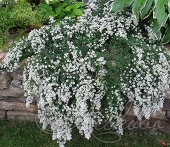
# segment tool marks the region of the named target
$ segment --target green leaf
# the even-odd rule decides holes
[[[83,15],[83,11],[80,9],[74,9],[72,12],[72,14],[76,16],[80,16]]]
[[[148,17],[152,11],[153,9],[152,5],[154,1],[155,0],[147,0],[147,2],[142,11],[141,12],[141,18],[144,19]]]
[[[68,6],[64,9],[67,11],[71,11],[71,6]]]
[[[161,38],[161,34],[160,27],[156,21],[153,21],[153,25],[152,29],[158,40],[162,39]]]
[[[44,9],[47,10],[52,10],[52,7],[50,5],[46,4],[39,4],[39,7]]]
[[[62,24],[58,21],[56,21],[55,24],[59,26]]]
[[[166,29],[165,34],[163,38],[163,43],[168,43],[170,40],[170,27],[169,25]]]
[[[134,0],[116,0],[113,4],[111,12],[116,13],[118,12],[124,7],[130,6]]]
[[[155,7],[153,18],[155,18],[160,26],[160,27],[164,26],[168,18],[168,16],[166,12],[165,5],[167,5],[167,0],[157,0],[154,9]]]
[[[73,14],[72,13],[72,12],[69,13],[65,15],[72,18],[73,18],[77,17]]]
[[[85,2],[77,2],[69,6],[73,7],[71,8],[73,9],[77,9],[81,7],[84,3]]]
[[[71,3],[71,0],[64,0],[64,2],[68,5],[72,4]]]
[[[68,4],[64,3],[61,3],[55,10],[55,11],[57,14],[58,15],[62,14],[63,16],[64,10],[63,12],[64,7]]]
[[[58,6],[62,3],[58,2],[55,2],[57,3],[53,3],[52,6],[54,8],[60,7]]]
[[[57,14],[53,11],[47,11],[47,13],[51,16],[55,17],[56,15]]]
[[[132,6],[132,8],[133,12],[137,19],[138,21],[139,19],[139,15],[144,7],[145,7],[147,0],[134,0],[134,2]]]

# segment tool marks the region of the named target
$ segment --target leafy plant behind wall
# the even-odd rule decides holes
[[[6,38],[7,38],[9,29],[13,27],[15,27],[15,25],[14,20],[10,18],[10,11],[9,7],[0,7],[0,47],[2,47]]]
[[[17,4],[13,6],[11,13],[10,18],[14,19],[15,21],[16,26],[23,28],[29,27],[33,27],[34,26],[36,28],[40,28],[38,27],[42,26],[42,22],[46,21],[48,19],[47,17],[37,13],[33,11],[33,9],[31,5],[29,4],[31,3],[25,2],[21,2],[17,3]]]
[[[77,16],[81,16],[83,14],[83,10],[82,7],[84,3],[82,2],[78,2],[72,3],[72,1],[70,0],[66,0],[62,1],[58,0],[54,1],[54,0],[52,1],[46,1],[46,4],[42,3],[38,6],[41,8],[37,11],[41,14],[44,14],[45,15],[54,17],[55,20],[57,20],[57,24],[59,24],[59,21],[66,17],[76,18]]]
[[[24,29],[26,33],[27,31],[31,30],[29,29],[37,28],[41,27],[43,22],[44,22],[49,18],[45,16],[37,13],[33,11],[31,4],[30,4],[24,0],[20,1],[17,1],[17,3],[13,3],[11,2],[15,2],[11,0],[6,1],[6,0],[2,2],[6,3],[0,7],[0,47],[5,51],[7,47],[8,37],[11,33],[12,31],[15,35],[16,31],[18,35],[19,32],[17,31],[21,30],[23,32]],[[9,3],[10,1],[11,3]]]
[[[162,41],[164,43],[166,43],[170,41],[170,0],[115,0],[112,8],[112,12],[116,13],[118,12],[125,7],[131,7],[133,13],[136,17],[136,19],[142,23],[144,22],[141,20],[149,19],[152,26],[152,29],[158,39]]]

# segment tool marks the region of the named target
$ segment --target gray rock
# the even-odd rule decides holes
[[[166,90],[165,92],[166,96],[165,97],[166,99],[170,99],[170,90]]]
[[[162,110],[166,111],[166,110],[170,111],[170,99],[165,99],[164,102]]]
[[[0,90],[0,96],[6,96],[19,97],[23,97],[24,95],[24,90],[23,89],[19,89],[15,88],[16,89],[13,88],[9,88],[11,89],[4,89]]]
[[[4,110],[0,110],[0,119],[7,117],[6,116],[6,111]]]
[[[13,79],[9,88],[10,89],[22,89],[22,80],[14,79]]]
[[[124,113],[125,111],[124,115],[135,116],[134,113],[133,106],[132,102],[128,102],[125,106],[125,110]]]
[[[36,120],[38,115],[35,113],[26,112],[16,111],[7,111],[7,118],[11,119],[15,119],[24,120],[25,121],[26,120],[31,121],[35,121]]]
[[[21,97],[7,96],[0,96],[0,101],[11,102],[16,102],[25,103],[26,99],[25,97]]]
[[[12,80],[9,75],[5,72],[6,73],[1,74],[0,77],[0,89],[5,89],[9,88],[10,85]]]
[[[23,70],[16,70],[18,71],[14,70],[16,71],[9,73],[10,77],[16,80],[22,80],[23,74]]]
[[[170,121],[170,111],[167,111],[167,116]]]
[[[157,111],[153,114],[150,116],[153,118],[160,119],[164,119],[165,117],[166,111],[160,110]]]
[[[32,112],[37,113],[38,109],[37,111],[37,105],[32,104],[31,103],[29,108],[26,108],[26,104],[25,103],[15,102],[10,102],[0,101],[0,109],[5,110],[12,110],[26,112]]]

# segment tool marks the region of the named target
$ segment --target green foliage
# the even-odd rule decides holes
[[[15,25],[15,24],[13,19],[9,19],[10,17],[10,12],[9,14],[10,9],[9,8],[1,7],[0,8],[0,47],[3,45],[4,41],[7,37],[9,29],[16,26]]]
[[[10,17],[11,18],[15,21],[15,24],[17,27],[24,28],[31,26],[34,26],[38,28],[39,27],[43,25],[41,23],[47,19],[48,18],[44,16],[33,11],[31,5],[28,3],[24,3],[26,2],[22,3],[21,2],[19,3],[18,4],[13,6]]]
[[[5,40],[9,37],[7,36],[10,35],[10,30],[14,29],[15,27],[15,31],[16,33],[18,29],[28,30],[33,28],[37,28],[41,27],[43,22],[44,22],[49,18],[45,16],[44,16],[33,11],[33,10],[32,6],[28,3],[24,1],[18,1],[16,4],[12,3],[14,4],[8,3],[13,1],[6,1],[4,1],[7,3],[5,3],[6,5],[0,7],[0,45],[1,49],[4,45],[5,44]]]
[[[153,31],[157,37],[157,38],[162,40],[164,44],[170,41],[170,29],[169,31],[170,25],[170,7],[169,5],[170,1],[168,0],[120,0],[115,0],[113,4],[112,11],[112,12],[116,13],[122,9],[122,8],[131,6],[133,14],[135,15],[138,21],[140,21],[140,23],[145,23],[141,20],[148,19],[149,19],[151,24],[153,25]]]
[[[66,17],[76,18],[77,16],[81,16],[83,13],[82,5],[85,3],[81,2],[77,2],[73,3],[72,2],[71,0],[66,0],[62,1],[56,0],[58,1],[49,1],[49,3],[41,3],[39,6],[40,8],[38,12],[41,14],[43,14],[47,16],[53,16],[56,21],[57,19],[57,23],[61,20]]]
[[[15,4],[15,0],[2,0],[3,4],[7,5],[8,4]]]

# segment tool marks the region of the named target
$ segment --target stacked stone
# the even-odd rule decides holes
[[[0,118],[6,118],[24,120],[33,120],[37,118],[37,107],[36,102],[32,104],[31,104],[29,108],[26,108],[25,102],[26,98],[24,96],[24,91],[22,87],[22,76],[23,68],[21,65],[21,68],[16,71],[12,73],[8,73],[6,72],[0,75]],[[1,57],[0,58],[3,58],[1,53]]]
[[[155,113],[151,115],[150,119],[146,120],[148,119],[143,118],[142,120],[138,120],[136,116],[134,114],[133,108],[133,104],[131,102],[127,102],[127,104],[125,106],[125,110],[123,115],[125,127],[126,128],[130,130],[144,130],[142,131],[148,130],[146,131],[150,130],[150,133],[156,134],[163,133],[170,133],[170,95],[167,95],[164,102],[163,108],[159,110]]]

